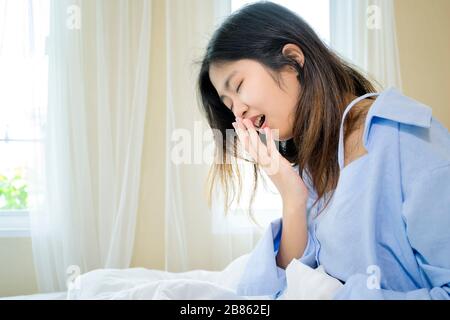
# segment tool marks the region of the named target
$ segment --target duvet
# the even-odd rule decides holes
[[[269,300],[275,298],[271,296],[240,296],[236,294],[236,288],[240,280],[248,258],[248,254],[240,257],[233,261],[222,271],[214,271],[196,270],[180,273],[176,273],[139,268],[121,270],[115,269],[99,269],[81,275],[67,293],[67,299],[146,299],[163,300],[167,299],[194,300]],[[286,287],[283,293],[276,299],[332,299],[333,295],[343,285],[339,281],[328,275],[321,266],[317,269],[312,269],[294,258],[286,269]]]

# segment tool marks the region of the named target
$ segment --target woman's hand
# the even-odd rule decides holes
[[[261,166],[277,188],[282,198],[284,203],[301,204],[305,204],[308,198],[308,190],[300,176],[291,165],[288,160],[283,157],[279,152],[275,143],[273,130],[266,127],[265,130],[267,145],[262,142],[252,122],[247,119],[241,120],[240,118],[236,118],[237,122],[232,123],[236,130],[238,137],[246,152],[250,154],[259,166]]]

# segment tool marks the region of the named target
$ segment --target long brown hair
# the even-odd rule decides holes
[[[216,179],[220,178],[222,188],[225,193],[225,214],[229,208],[229,190],[233,191],[231,201],[235,200],[236,192],[234,178],[238,180],[238,190],[242,189],[241,176],[236,159],[242,159],[253,163],[254,182],[249,208],[250,215],[253,219],[251,208],[257,186],[260,169],[257,164],[240,155],[237,137],[226,135],[226,130],[233,130],[234,115],[221,101],[209,77],[209,69],[212,63],[217,64],[245,59],[252,59],[260,63],[274,78],[279,86],[279,73],[286,65],[295,68],[298,73],[297,79],[302,88],[295,114],[293,138],[285,142],[285,148],[280,149],[280,153],[294,165],[298,165],[300,175],[306,174],[317,196],[313,205],[336,188],[340,172],[337,157],[340,124],[345,108],[354,96],[359,96],[375,91],[373,84],[354,66],[347,62],[323,43],[314,31],[301,17],[284,7],[273,3],[264,1],[248,5],[228,17],[214,33],[208,44],[205,56],[202,60],[198,81],[198,87],[203,112],[211,128],[215,129],[216,157],[209,174],[207,183],[209,187],[208,202],[210,207]],[[299,65],[295,59],[282,55],[282,47],[289,43],[296,44],[303,52],[305,60],[303,66]],[[356,105],[346,119],[345,135],[352,132],[362,117],[367,113],[367,108],[356,110]],[[328,205],[331,195],[327,200],[322,210]],[[237,192],[239,201],[241,192]]]

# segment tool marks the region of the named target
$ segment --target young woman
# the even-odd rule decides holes
[[[283,217],[273,222],[250,255],[237,292],[243,295],[272,295],[276,298],[286,288],[285,269],[292,259],[298,259],[314,269],[321,264],[329,275],[345,284],[333,297],[364,299],[448,299],[450,291],[450,134],[431,114],[431,108],[405,96],[393,88],[377,93],[370,81],[328,48],[300,17],[283,7],[269,2],[259,2],[245,7],[230,16],[213,35],[202,63],[198,83],[204,111],[211,128],[216,130],[217,160],[213,167],[211,187],[218,175],[228,197],[229,181],[240,174],[235,164],[225,160],[238,158],[242,149],[252,156],[257,179],[259,167],[264,170],[277,188],[283,201]],[[278,150],[277,141],[284,142],[285,148]],[[238,135],[226,135],[233,127]]]

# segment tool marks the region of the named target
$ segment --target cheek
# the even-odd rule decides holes
[[[283,108],[283,97],[280,95],[279,90],[272,85],[268,85],[266,82],[262,84],[256,85],[248,90],[248,100],[249,106],[259,111],[258,112],[278,118]],[[244,98],[245,93],[242,97]]]
[[[264,114],[268,115],[274,112],[274,108],[270,106],[272,106],[273,102],[273,96],[259,87],[255,86],[252,88],[248,85],[242,92],[240,96],[242,103],[248,106],[249,113],[253,115],[254,114]]]
[[[277,107],[272,109],[272,112],[268,114],[270,114],[271,121],[271,125],[279,129],[280,139],[285,140],[292,138],[292,134],[295,115],[295,101],[293,102],[290,98],[285,95],[280,95],[277,101]]]
[[[272,127],[280,129],[280,133],[289,134],[292,125],[292,121],[289,116],[293,109],[292,104],[293,99],[289,95],[292,93],[283,91],[273,82],[272,78],[268,79],[264,77],[248,80],[241,94],[242,101],[249,106],[253,113],[259,113],[264,114],[269,118],[269,123]]]
[[[290,116],[292,109],[291,102],[287,99],[285,95],[279,95],[277,96],[273,96],[268,99],[265,103],[270,103],[268,110],[269,115],[273,118],[274,121],[277,121],[277,126],[284,127],[290,125],[292,121]]]

